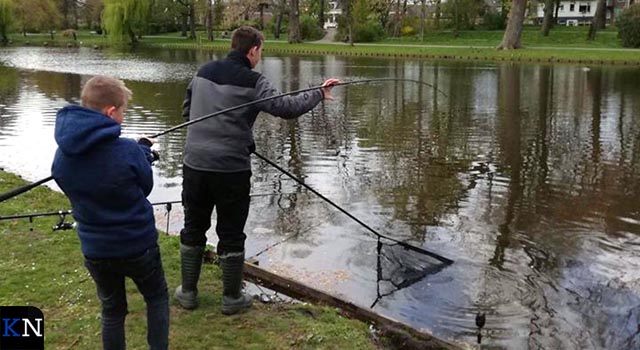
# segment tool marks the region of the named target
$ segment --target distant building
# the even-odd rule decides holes
[[[325,21],[324,26],[325,29],[332,28],[337,28],[337,18],[342,14],[342,10],[339,8],[338,1],[329,1],[329,11],[327,12]]]
[[[561,1],[558,9],[557,24],[570,26],[587,25],[591,23],[596,11],[597,5],[597,0],[581,0],[577,1]],[[632,4],[635,0],[606,0],[606,16],[607,22],[611,23],[622,10]],[[537,7],[536,24],[542,24],[544,16],[544,3],[540,2]],[[554,9],[554,17],[555,15],[555,7]]]

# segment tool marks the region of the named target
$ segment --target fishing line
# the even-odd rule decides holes
[[[151,138],[155,138],[166,134],[190,125],[210,118],[222,114],[261,103],[278,98],[310,91],[320,89],[325,86],[320,85],[320,86],[311,87],[267,97],[257,100],[231,107],[185,122],[153,135],[147,137]],[[367,79],[341,82],[332,84],[333,87],[376,82],[391,81],[400,81],[413,82],[431,87],[442,94],[446,97],[446,94],[431,84],[419,80],[399,78],[375,78],[371,79]],[[0,202],[3,202],[20,194],[28,191],[53,179],[53,175],[35,182],[5,193],[0,196]]]

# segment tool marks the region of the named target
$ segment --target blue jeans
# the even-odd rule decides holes
[[[126,350],[125,331],[125,318],[128,312],[125,285],[125,277],[130,277],[134,282],[144,298],[147,308],[147,341],[151,350],[168,350],[169,315],[168,292],[160,255],[159,247],[155,245],[147,250],[140,256],[134,258],[93,260],[85,257],[85,265],[97,285],[97,294],[102,304],[102,338],[104,350]]]

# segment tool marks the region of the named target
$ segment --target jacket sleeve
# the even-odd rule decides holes
[[[185,93],[185,96],[182,105],[182,115],[185,120],[188,121],[190,116],[191,101],[192,95],[192,89],[193,79],[189,84]]]
[[[317,89],[291,96],[285,96],[260,103],[256,107],[260,110],[285,119],[291,119],[296,118],[309,111],[324,99],[324,95],[320,89]],[[260,76],[256,84],[256,100],[257,100],[281,94],[264,76]]]
[[[137,178],[137,181],[146,197],[149,195],[153,187],[153,175],[151,165],[151,159],[153,158],[150,147],[146,146],[147,145],[136,144],[131,156],[132,158],[132,166]]]

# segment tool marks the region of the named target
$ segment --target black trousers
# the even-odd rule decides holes
[[[250,183],[251,171],[231,173],[209,172],[196,170],[183,165],[183,181],[182,202],[184,207],[185,219],[184,227],[181,231],[181,243],[190,246],[203,246],[207,243],[206,232],[211,226],[211,218],[214,207],[216,208],[217,218],[216,230],[219,240],[217,251],[218,255],[234,252],[243,252],[246,238],[244,228],[248,214],[250,202]]]

